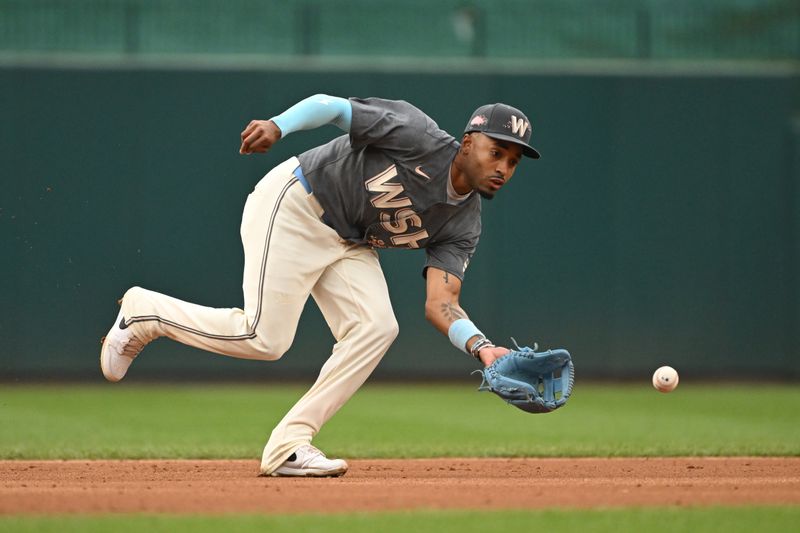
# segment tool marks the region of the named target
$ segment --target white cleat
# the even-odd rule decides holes
[[[125,325],[121,309],[116,320],[109,332],[102,340],[102,347],[100,357],[100,363],[103,374],[108,381],[117,382],[124,377],[130,365],[146,344],[136,337],[130,328]]]
[[[330,459],[326,458],[325,454],[313,446],[309,444],[300,447],[279,467],[269,475],[277,477],[338,477],[344,475],[348,469],[348,463],[341,459]]]

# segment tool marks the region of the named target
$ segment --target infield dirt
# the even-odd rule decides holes
[[[528,459],[461,459],[353,460],[347,476],[329,479],[257,478],[257,461],[178,460],[162,461],[0,461],[0,514],[93,513],[230,513],[344,512],[425,509],[527,509],[551,507],[576,507],[580,508],[658,505],[694,506],[705,505],[800,504],[800,458],[694,458]]]

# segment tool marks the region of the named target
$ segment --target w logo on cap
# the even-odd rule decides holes
[[[525,119],[519,119],[513,115],[511,117],[511,125],[512,133],[519,136],[520,138],[524,138],[528,129],[530,125]]]

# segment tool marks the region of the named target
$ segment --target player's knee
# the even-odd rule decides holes
[[[390,327],[387,331],[386,337],[392,341],[392,342],[398,337],[400,329],[397,320],[393,318],[391,322]]]
[[[393,314],[389,313],[378,320],[374,320],[370,325],[371,330],[377,337],[380,340],[390,344],[396,339],[399,333],[399,325]]]
[[[279,339],[281,338],[264,339],[259,337],[258,339],[257,347],[260,359],[267,361],[276,361],[282,357],[287,352],[291,345],[293,339]]]
[[[120,303],[126,300],[131,300],[140,299],[149,292],[141,287],[137,286],[133,286],[127,290],[121,299]]]

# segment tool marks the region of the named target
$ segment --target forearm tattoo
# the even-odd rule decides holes
[[[466,319],[467,317],[466,313],[458,306],[452,303],[443,303],[441,307],[442,314],[448,321],[450,323],[454,322],[459,319]]]

